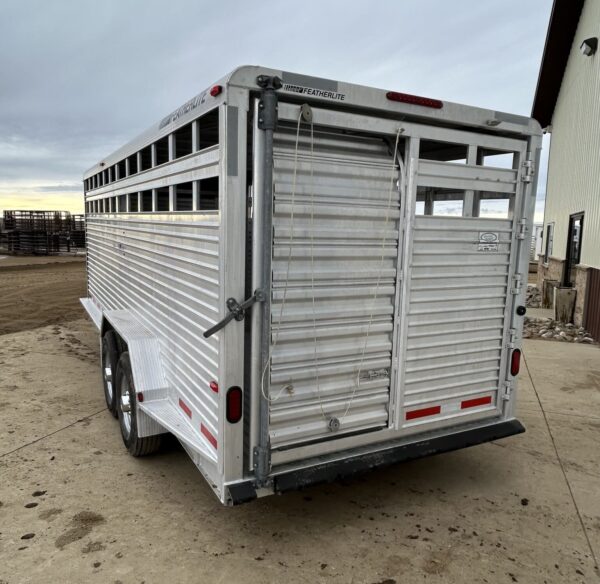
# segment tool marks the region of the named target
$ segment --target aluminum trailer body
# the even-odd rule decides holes
[[[109,408],[118,417],[127,447],[136,456],[156,450],[161,433],[174,433],[223,503],[233,504],[416,457],[477,444],[524,431],[514,412],[541,129],[531,118],[249,65],[222,79],[85,173],[88,295],[81,301],[101,333],[104,386]]]

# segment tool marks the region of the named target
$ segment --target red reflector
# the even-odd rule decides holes
[[[510,372],[512,376],[518,375],[520,368],[521,351],[518,349],[513,349],[511,357],[511,361]]]
[[[217,441],[213,434],[212,434],[204,424],[201,424],[201,433],[205,436],[215,449],[217,448]]]
[[[218,96],[222,91],[222,86],[220,85],[214,85],[210,90],[210,95],[214,97]]]
[[[461,409],[464,409],[489,404],[493,401],[491,396],[487,396],[485,397],[475,398],[467,400],[461,401]]]
[[[140,403],[144,401],[144,396],[142,392],[139,392],[136,394],[137,400]]]
[[[390,91],[385,94],[388,100],[422,106],[437,109],[441,109],[443,106],[443,102],[439,100],[408,94]]]
[[[406,420],[409,420],[439,414],[441,411],[441,406],[437,405],[439,406],[434,406],[422,409],[406,412]]]
[[[189,418],[193,417],[192,416],[192,412],[188,405],[180,398],[179,400],[179,404],[180,408],[184,411]]]
[[[242,416],[243,400],[242,398],[243,394],[241,388],[236,386],[228,388],[226,399],[226,418],[228,422],[233,423],[239,422]]]
[[[218,393],[219,389],[218,383],[214,380],[210,382],[209,386],[210,388],[213,392]]]

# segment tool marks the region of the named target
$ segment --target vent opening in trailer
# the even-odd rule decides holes
[[[475,107],[259,67],[239,67],[163,117],[147,131],[84,173],[89,296],[81,300],[110,354],[103,352],[102,376],[108,409],[115,415],[127,449],[135,455],[156,453],[165,434],[175,435],[223,504],[236,504],[406,460],[504,438],[525,431],[516,416],[515,405],[541,129],[533,119]]]

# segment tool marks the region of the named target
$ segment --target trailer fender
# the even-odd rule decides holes
[[[102,328],[113,329],[127,347],[131,365],[137,398],[136,403],[137,427],[139,437],[145,437],[164,433],[168,431],[139,407],[139,402],[147,403],[156,400],[166,399],[168,390],[162,365],[162,358],[158,340],[147,328],[143,326],[130,310],[113,310],[103,312],[104,321]]]

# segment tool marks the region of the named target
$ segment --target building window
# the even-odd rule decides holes
[[[116,166],[118,170],[118,178],[123,180],[126,176],[126,167],[125,160],[122,160],[116,164]]]
[[[197,198],[198,196],[197,207],[198,210],[219,210],[219,177],[210,177],[212,178],[203,179],[198,181]]]
[[[554,223],[549,223],[546,227],[544,253],[544,264],[548,265],[550,256],[551,257],[553,249],[553,243]]]
[[[127,212],[127,202],[126,200],[127,196],[125,195],[120,195],[118,198],[118,212],[122,213]]]
[[[163,212],[167,212],[170,210],[169,197],[169,187],[164,187],[156,189],[156,211]]]

